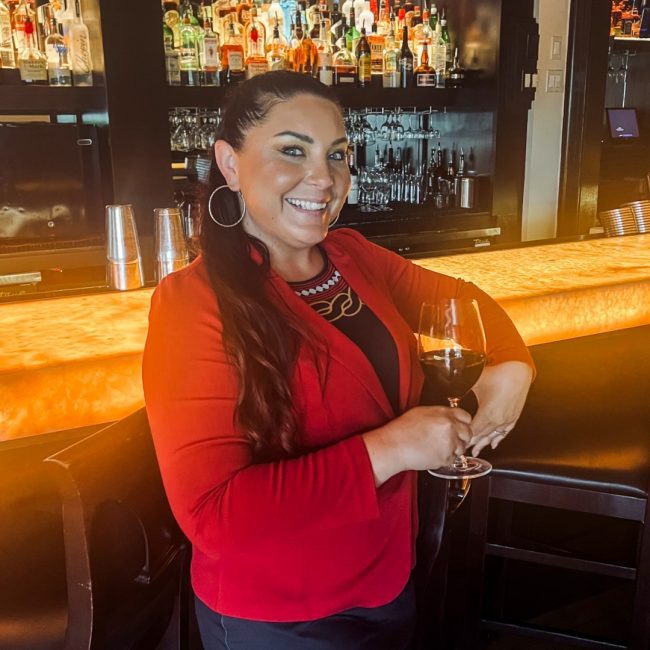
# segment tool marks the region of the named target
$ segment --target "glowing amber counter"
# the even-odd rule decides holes
[[[0,344],[0,440],[100,423],[118,419],[142,405],[140,373],[141,353],[146,334],[148,308],[152,289],[124,293],[107,293],[0,305],[0,324],[3,334]],[[418,264],[475,282],[496,298],[509,313],[529,344],[562,339],[650,323],[650,235],[547,245],[418,260]]]

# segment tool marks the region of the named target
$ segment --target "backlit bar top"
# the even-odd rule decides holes
[[[152,289],[0,304],[0,324],[3,333],[0,342],[0,440],[106,422],[125,416],[142,405],[140,363],[147,327],[147,316]],[[499,301],[513,319],[529,345],[650,323],[650,235],[641,235],[422,259],[416,264],[476,283]]]

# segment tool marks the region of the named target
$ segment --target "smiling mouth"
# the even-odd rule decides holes
[[[321,212],[327,208],[328,202],[320,201],[314,201],[291,198],[287,198],[286,201],[292,206],[304,211],[317,212]]]

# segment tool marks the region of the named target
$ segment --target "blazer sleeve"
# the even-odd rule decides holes
[[[363,249],[360,253],[369,261],[385,283],[397,308],[415,333],[418,327],[420,305],[426,301],[432,302],[440,298],[465,297],[475,299],[478,303],[484,326],[486,339],[488,364],[492,365],[512,360],[522,361],[535,368],[532,358],[524,342],[511,319],[495,300],[472,283],[425,269],[390,251],[368,241],[355,231],[347,229],[346,233]]]
[[[356,434],[338,443],[293,459],[254,465],[246,436],[232,423],[237,393],[237,379],[223,348],[216,301],[210,289],[196,290],[196,274],[181,272],[163,280],[153,295],[143,362],[143,380],[146,408],[163,479],[172,510],[188,538],[207,555],[217,556],[232,549],[255,549],[262,530],[266,540],[331,528],[378,517],[379,509],[371,464],[361,436]]]

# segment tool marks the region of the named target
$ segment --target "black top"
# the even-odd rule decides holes
[[[343,333],[362,350],[372,365],[394,410],[398,413],[399,399],[399,370],[397,349],[392,336],[379,318],[365,305],[328,258],[324,270],[316,276],[303,282],[289,282],[290,287],[317,312]]]

